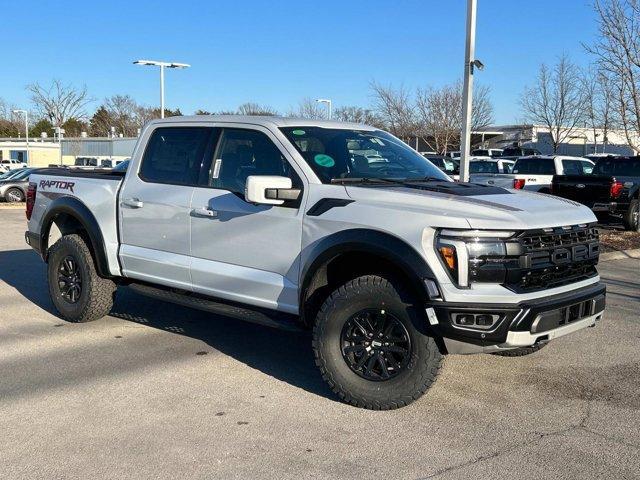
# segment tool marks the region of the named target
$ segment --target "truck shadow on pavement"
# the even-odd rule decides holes
[[[125,287],[120,287],[110,316],[202,341],[212,348],[270,376],[312,393],[337,401],[337,399],[322,379],[314,362],[310,334],[279,330],[243,321],[145,297]]]
[[[46,280],[46,266],[36,252],[30,249],[24,249],[20,250],[10,250],[0,251],[0,280],[14,288],[24,297],[44,310],[52,314],[56,314],[54,307],[49,297],[48,286]]]
[[[149,327],[199,340],[216,350],[268,375],[314,394],[336,401],[339,401],[322,379],[314,363],[310,334],[278,330],[153,299],[140,295],[125,287],[119,287],[110,316]],[[34,251],[29,249],[0,251],[0,280],[14,288],[25,298],[51,314],[58,316],[49,297],[46,279],[46,266]],[[194,354],[207,349],[200,346],[194,348]]]

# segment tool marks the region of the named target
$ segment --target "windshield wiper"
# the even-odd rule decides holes
[[[345,178],[332,178],[330,183],[335,184],[376,184],[383,183],[398,184],[402,185],[406,183],[407,179],[378,178],[361,177],[349,177]]]
[[[426,177],[410,178],[405,179],[405,183],[420,182],[439,181],[443,181],[443,179],[431,176],[424,176]]]

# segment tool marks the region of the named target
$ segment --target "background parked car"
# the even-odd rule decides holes
[[[522,189],[547,193],[551,193],[551,183],[554,175],[561,175],[567,172],[574,172],[584,174],[590,173],[594,166],[594,162],[580,157],[558,156],[531,156],[519,158],[515,163],[511,174],[480,174],[474,176],[473,182],[483,184],[511,188]]]
[[[557,175],[553,177],[551,189],[553,194],[558,196],[576,201],[590,207],[598,217],[600,221],[608,222],[610,215],[622,218],[625,228],[629,230],[640,230],[640,157],[609,157],[611,158],[600,159],[590,174]]]
[[[487,156],[493,158],[501,157],[503,154],[503,149],[491,148],[489,149],[476,149],[471,152],[471,155],[476,156]]]
[[[27,168],[27,164],[21,161],[13,159],[4,159],[0,161],[0,171],[5,172],[11,170],[23,168]]]
[[[524,156],[538,156],[542,153],[537,149],[525,147],[515,147],[507,147],[503,149],[502,156],[505,157],[511,157],[516,158]]]
[[[4,179],[0,179],[0,199],[10,203],[17,202],[21,202],[25,200],[28,187],[30,174],[38,170],[34,168],[26,168],[16,171],[18,172],[14,175]]]
[[[436,155],[424,154],[427,159],[442,171],[451,177],[455,179],[454,177],[459,176],[459,161],[453,159],[448,157]]]

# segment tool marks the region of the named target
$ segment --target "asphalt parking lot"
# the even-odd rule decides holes
[[[89,324],[69,324],[56,317],[46,289],[45,264],[24,244],[24,211],[0,209],[0,478],[170,478],[174,479],[249,478],[442,478],[640,478],[640,260],[627,259],[601,263],[600,271],[609,288],[607,313],[598,326],[558,340],[531,357],[505,358],[487,355],[447,357],[439,381],[419,402],[391,413],[360,410],[338,402],[325,386],[313,363],[309,337],[283,332],[147,299],[122,287],[111,316]]]

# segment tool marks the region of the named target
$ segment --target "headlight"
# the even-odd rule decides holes
[[[510,241],[516,232],[510,231],[466,230],[441,230],[436,239],[436,247],[445,268],[453,280],[461,287],[469,287],[472,282],[497,283],[503,283],[505,279],[506,265],[510,262],[517,262],[522,249],[519,243],[515,241]]]

